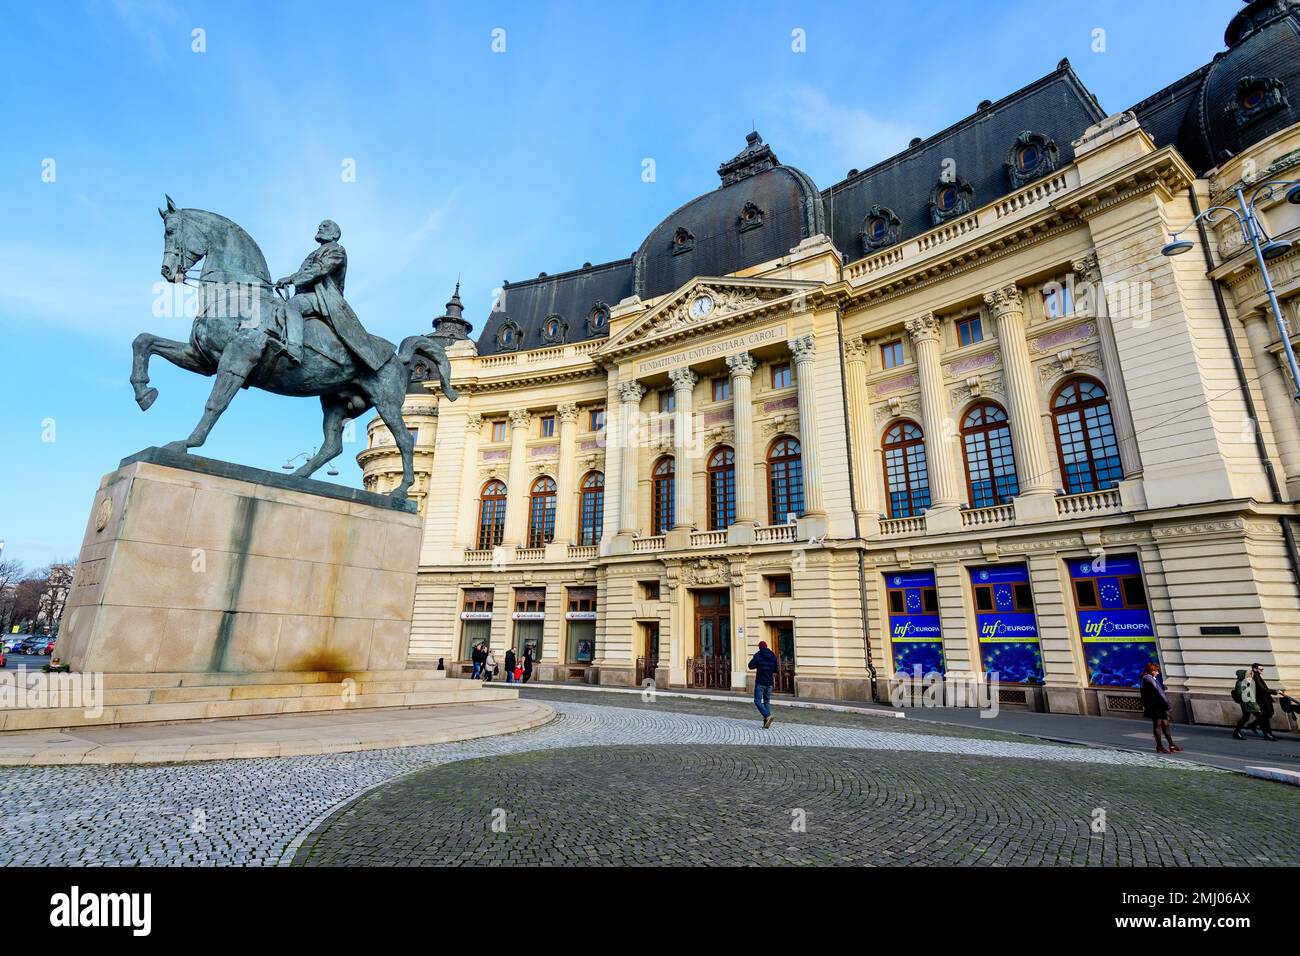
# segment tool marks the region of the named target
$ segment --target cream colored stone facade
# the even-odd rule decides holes
[[[424,524],[410,651],[413,660],[465,660],[465,591],[492,589],[493,613],[480,630],[500,653],[520,641],[513,615],[517,588],[544,588],[539,677],[634,685],[656,627],[660,686],[694,683],[699,594],[727,590],[733,643],[728,685],[744,688],[747,660],[759,643],[792,626],[796,694],[854,699],[887,695],[894,676],[886,576],[916,569],[934,573],[947,675],[982,680],[972,568],[1027,567],[1042,659],[1042,683],[1000,685],[1002,702],[1067,712],[1134,713],[1134,690],[1091,686],[1070,563],[1131,555],[1138,560],[1167,686],[1182,717],[1218,723],[1236,714],[1228,695],[1235,670],[1259,660],[1275,687],[1300,690],[1300,593],[1284,527],[1300,491],[1300,422],[1253,260],[1227,223],[1212,231],[1213,277],[1224,282],[1226,329],[1200,247],[1177,259],[1160,255],[1168,233],[1226,194],[1242,176],[1300,177],[1300,129],[1276,133],[1200,180],[1172,147],[1159,149],[1130,114],[1105,119],[1075,143],[1075,160],[991,203],[852,262],[816,235],[780,258],[729,276],[699,277],[650,302],[631,297],[611,308],[609,338],[482,357],[466,342],[451,351],[458,402],[443,401],[434,387],[408,400],[408,423],[420,429],[417,466]],[[1123,476],[1113,488],[1067,495],[1052,401],[1062,385],[1078,377],[1105,387]],[[986,400],[1006,411],[1020,492],[1005,503],[973,508],[961,434],[966,411]],[[922,515],[891,517],[881,449],[886,430],[904,420],[923,430],[931,503]],[[769,513],[769,449],[779,437],[798,439],[803,471],[803,514],[791,523]],[[734,454],[734,522],[709,531],[709,458],[721,446]],[[567,616],[571,591],[594,587],[597,608],[592,659],[576,659]],[[554,541],[529,547],[529,491],[540,477],[557,485]],[[359,455],[369,489],[383,491],[396,459],[385,428],[372,422],[369,447]],[[506,510],[500,547],[480,547],[480,494],[492,480],[506,484]],[[602,534],[594,544],[580,540],[581,480],[592,472],[604,475]],[[664,455],[674,456],[675,522],[655,528],[653,468]],[[1271,263],[1285,310],[1300,320],[1300,251]],[[1264,209],[1273,235],[1300,233],[1300,208],[1279,198]],[[1232,360],[1233,349],[1242,359],[1262,446]],[[963,345],[957,321],[979,318],[983,338]],[[664,394],[676,401],[672,430],[655,420]],[[1047,314],[1057,282],[1071,289],[1069,305]],[[593,411],[604,412],[605,428],[592,430]]]

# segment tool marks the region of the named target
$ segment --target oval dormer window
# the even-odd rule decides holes
[[[1242,108],[1246,110],[1253,110],[1258,108],[1262,103],[1264,99],[1265,93],[1262,86],[1255,86],[1246,91],[1241,97],[1240,102]]]
[[[560,329],[558,319],[551,319],[546,326],[546,331],[549,336],[558,336]]]
[[[514,339],[514,330],[510,327],[506,327],[502,330],[501,339],[504,344],[511,344]]]
[[[1016,153],[1016,167],[1022,172],[1032,172],[1038,165],[1042,155],[1038,146],[1032,143],[1022,146]]]
[[[608,320],[608,311],[602,307],[598,307],[591,313],[591,324],[596,328],[603,328]]]
[[[888,225],[883,216],[876,216],[869,221],[867,230],[869,238],[874,242],[881,242],[887,237]]]
[[[941,212],[947,212],[951,211],[956,207],[958,198],[957,186],[950,184],[942,188],[938,193],[936,199],[936,205]]]

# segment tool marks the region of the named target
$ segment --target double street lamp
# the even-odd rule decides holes
[[[1182,255],[1193,248],[1193,241],[1178,238],[1182,233],[1200,221],[1213,225],[1229,214],[1236,218],[1246,243],[1252,247],[1291,374],[1294,400],[1300,403],[1300,372],[1288,329],[1266,263],[1288,252],[1295,245],[1291,240],[1275,239],[1269,236],[1258,218],[1256,204],[1271,199],[1278,191],[1286,189],[1287,202],[1300,205],[1300,180],[1267,182],[1256,187],[1247,199],[1240,184],[1234,188],[1238,206],[1217,205],[1206,209],[1181,229],[1171,234],[1169,243],[1162,247],[1161,253],[1166,256]]]

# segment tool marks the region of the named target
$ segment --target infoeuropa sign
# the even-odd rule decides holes
[[[938,612],[935,576],[933,570],[885,573],[890,640],[895,674],[943,674],[945,669],[940,618]]]
[[[787,326],[783,324],[754,331],[722,341],[705,344],[681,353],[659,357],[639,363],[638,374],[645,375],[681,365],[685,365],[727,355],[765,344],[787,341],[788,335]]]
[[[1090,685],[1108,687],[1138,687],[1146,663],[1159,663],[1154,631],[1139,560],[1136,555],[1121,555],[1095,559],[1073,559],[1069,563],[1084,654]]]
[[[1039,637],[1028,568],[1022,564],[1003,566],[975,567],[970,570],[972,589],[975,599],[975,619],[983,670],[993,679],[1008,683],[1041,683],[1043,675]]]

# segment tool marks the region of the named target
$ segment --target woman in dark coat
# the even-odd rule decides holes
[[[1268,686],[1263,675],[1263,665],[1256,663],[1252,665],[1251,674],[1255,689],[1255,700],[1259,710],[1259,714],[1251,728],[1256,735],[1262,736],[1268,740],[1277,740],[1270,727],[1275,710],[1273,700],[1274,691]]]
[[[516,664],[516,656],[514,648],[512,647],[506,651],[504,659],[507,683],[513,683]]]
[[[1162,684],[1159,679],[1159,665],[1153,662],[1145,665],[1140,684],[1141,699],[1145,716],[1153,721],[1153,731],[1158,753],[1172,753],[1182,751],[1172,740],[1169,724],[1170,704]],[[1168,743],[1168,749],[1164,745],[1162,735]]]
[[[527,684],[531,678],[533,670],[533,666],[532,645],[526,645],[523,653],[522,662],[522,683]]]

